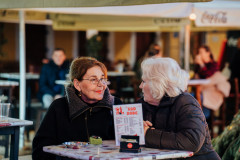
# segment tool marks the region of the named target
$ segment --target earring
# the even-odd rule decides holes
[[[82,93],[83,92],[79,91],[78,96],[81,97]]]

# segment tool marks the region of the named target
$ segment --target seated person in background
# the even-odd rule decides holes
[[[214,61],[213,55],[209,46],[203,45],[199,47],[198,52],[198,53],[195,58],[195,68],[194,73],[195,71],[195,76],[193,76],[197,79],[204,79],[209,78],[215,74],[219,69],[218,68],[217,62]],[[203,105],[203,110],[204,114],[207,119],[210,117],[210,110]],[[203,102],[202,104],[204,104]],[[203,98],[204,100],[204,97]]]
[[[151,44],[148,51],[146,53],[144,57],[146,58],[151,57],[157,58],[162,57],[162,52],[161,48],[158,44],[154,43],[155,44]]]
[[[66,61],[66,56],[64,50],[60,48],[56,48],[53,53],[52,58],[52,60],[48,63],[44,64],[41,70],[39,84],[39,93],[42,101],[45,108],[49,107],[52,102],[54,99],[62,97],[63,95],[64,86],[56,84],[55,81],[58,80],[65,80],[66,78],[66,74],[68,73],[69,67],[69,63],[70,62]]]
[[[203,45],[198,49],[198,53],[195,58],[195,65],[196,63],[195,70],[195,78],[198,79],[205,79],[211,76],[216,72],[219,70],[218,67],[217,62],[214,61],[213,55],[209,47],[205,45]]]
[[[141,68],[141,64],[144,59],[152,57],[154,58],[158,58],[163,56],[162,50],[160,46],[158,44],[154,43],[150,45],[148,50],[146,51],[145,55],[138,59],[139,60],[135,63],[134,68],[134,70],[136,74],[135,78],[133,80],[136,85],[135,87],[137,91],[135,92],[137,92],[137,96],[138,98],[142,97],[141,94],[141,92],[139,88],[138,87],[141,82],[141,77],[142,73]]]
[[[188,93],[184,92],[187,88],[189,76],[185,71],[180,68],[176,61],[170,58],[148,58],[142,62],[141,66],[143,75],[142,76],[142,82],[139,87],[141,87],[144,97],[138,101],[142,103],[143,109],[145,143],[147,147],[163,149],[182,150],[190,151],[194,152],[194,156],[186,159],[202,160],[204,159],[219,160],[220,158],[213,148],[211,143],[211,139],[207,123],[201,108],[197,100]]]
[[[156,58],[164,56],[162,55],[162,51],[161,48],[158,44],[154,43],[155,44],[151,44],[149,48],[145,54],[145,55],[140,58],[139,59],[136,63],[134,67],[134,69],[136,73],[137,79],[141,80],[141,64],[143,60],[147,58],[152,57]]]
[[[72,63],[70,67],[70,77],[71,83],[66,88],[66,96],[55,100],[51,105],[48,110],[33,141],[33,152],[32,154],[33,160],[43,160],[56,159],[56,157],[43,151],[43,146],[56,145],[70,141],[77,141],[88,142],[91,135],[100,136],[104,140],[114,139],[114,131],[112,111],[112,105],[117,104],[123,104],[120,100],[109,93],[107,77],[107,70],[104,64],[93,58],[87,57],[83,57],[79,58],[76,58]]]

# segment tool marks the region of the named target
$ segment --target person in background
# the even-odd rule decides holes
[[[159,58],[157,57],[162,57],[163,55],[162,56],[162,51],[160,46],[158,44],[154,43],[155,44],[151,44],[148,51],[146,53],[144,57],[146,58],[150,57]]]
[[[143,57],[139,58],[139,59],[135,64],[134,69],[136,73],[136,78],[139,80],[141,80],[141,64],[144,59],[151,57],[157,58],[158,57],[162,57],[162,52],[161,48],[158,44],[154,43],[155,44],[151,44],[149,48]]]
[[[53,100],[62,97],[64,94],[64,86],[56,84],[55,81],[58,80],[66,80],[66,75],[68,72],[69,67],[69,63],[66,59],[65,51],[64,50],[60,48],[56,48],[53,53],[52,56],[52,61],[51,59],[48,63],[44,64],[41,70],[39,82],[39,94],[45,108],[47,108],[49,107]]]
[[[218,67],[217,62],[214,61],[213,55],[211,51],[209,46],[203,45],[199,47],[198,52],[198,53],[195,58],[195,65],[196,63],[195,70],[195,78],[198,79],[204,79],[208,78],[213,75],[213,74],[219,70]]]
[[[203,45],[199,47],[198,52],[198,53],[195,58],[195,67],[194,71],[195,73],[194,78],[197,79],[205,79],[210,77],[219,70],[218,67],[217,62],[214,61],[213,55],[209,46]],[[203,106],[203,110],[204,114],[207,119],[210,117],[210,110],[207,108]]]
[[[151,57],[156,58],[161,57],[163,56],[161,47],[158,44],[154,43],[150,45],[149,48],[145,54],[145,55],[138,59],[138,60],[135,64],[133,70],[135,71],[136,75],[133,79],[133,84],[137,85],[133,88],[136,88],[137,96],[139,99],[141,96],[141,91],[138,87],[141,82],[141,77],[142,73],[141,68],[141,64],[144,59]]]
[[[148,58],[143,61],[141,65],[142,73],[142,81],[139,87],[142,89],[143,94],[143,98],[138,101],[143,107],[144,130],[145,138],[145,143],[147,147],[162,149],[183,150],[194,152],[194,156],[186,159],[202,160],[204,159],[219,160],[220,158],[213,148],[211,143],[211,139],[205,117],[199,104],[196,99],[186,92],[189,76],[188,73],[181,69],[175,60],[168,58]]]
[[[33,141],[33,151],[32,156],[33,160],[43,160],[56,159],[56,157],[43,151],[43,146],[63,144],[63,142],[74,141],[88,142],[91,135],[100,136],[104,140],[114,139],[114,127],[112,111],[112,105],[117,104],[122,104],[121,100],[113,96],[109,93],[107,75],[107,70],[104,64],[93,58],[87,57],[80,57],[82,58],[77,58],[71,63],[70,70],[70,77],[71,83],[66,88],[66,96],[55,100],[51,105],[39,128]]]

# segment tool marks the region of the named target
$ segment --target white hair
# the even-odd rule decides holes
[[[188,79],[189,81],[189,75],[186,71],[182,70],[178,64],[174,59],[170,58],[147,58],[142,62],[141,66],[143,75],[142,74],[142,78],[150,81],[149,86],[150,84],[150,90],[152,94],[154,99],[161,100],[161,99],[165,94],[170,97],[174,97],[177,96],[187,89]]]

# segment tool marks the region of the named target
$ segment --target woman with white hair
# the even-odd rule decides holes
[[[214,150],[212,146],[208,126],[204,115],[200,106],[194,97],[184,91],[186,90],[189,77],[188,73],[181,69],[175,60],[168,58],[148,58],[142,62],[141,66],[142,70],[142,82],[140,84],[144,97],[138,101],[143,104],[144,129],[146,146],[149,147],[163,149],[185,150],[194,152],[194,156],[187,159],[201,160],[210,159],[212,160],[221,159]]]

